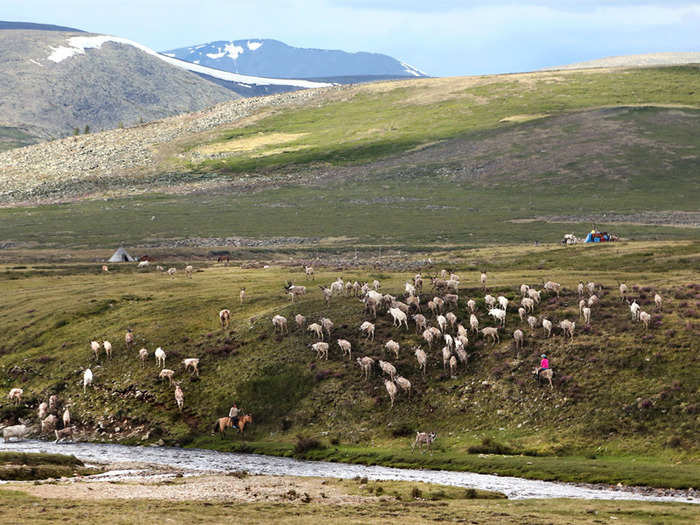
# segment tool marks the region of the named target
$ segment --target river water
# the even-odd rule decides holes
[[[632,490],[616,490],[571,484],[524,479],[513,477],[435,470],[404,469],[378,466],[368,466],[318,461],[307,461],[288,458],[251,454],[229,453],[200,449],[188,449],[172,447],[136,447],[112,444],[78,443],[60,443],[29,440],[0,444],[0,451],[39,452],[71,454],[88,463],[136,462],[160,465],[196,472],[211,472],[246,471],[252,474],[306,476],[345,478],[366,477],[373,480],[423,481],[432,483],[502,492],[512,499],[541,498],[562,498],[659,501],[670,501],[700,504],[700,498],[675,495],[638,493]]]

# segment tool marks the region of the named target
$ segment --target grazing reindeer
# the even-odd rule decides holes
[[[425,447],[429,450],[431,450],[431,446],[433,442],[437,439],[437,434],[433,432],[428,433],[424,432],[417,432],[416,437],[412,445],[412,451],[413,453],[417,445],[420,448]]]
[[[224,329],[228,327],[230,323],[230,316],[231,318],[230,310],[226,309],[224,309],[219,312],[219,317],[222,329]]]
[[[179,411],[182,412],[184,404],[184,394],[181,388],[179,383],[175,383],[175,388],[174,395]]]

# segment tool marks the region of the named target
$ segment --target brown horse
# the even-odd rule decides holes
[[[545,369],[541,371],[538,376],[537,369],[538,368],[534,368],[532,373],[535,378],[538,382],[538,384],[541,384],[542,379],[548,380],[550,389],[553,389],[552,379],[553,377],[553,371],[550,369]]]
[[[253,419],[251,415],[247,414],[239,418],[238,425],[240,431],[243,436],[243,434],[245,429],[248,424],[252,424],[253,423]]]
[[[243,434],[245,427],[249,424],[253,423],[253,418],[249,413],[239,418],[238,423],[238,427],[235,427],[231,418],[227,417],[218,418],[214,425],[213,432],[218,432],[223,440],[225,432],[227,428],[231,427],[235,428]]]
[[[214,425],[213,432],[219,432],[222,439],[224,439],[225,429],[233,426],[231,418],[227,417],[223,417],[217,419]]]

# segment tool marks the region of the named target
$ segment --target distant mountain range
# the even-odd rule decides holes
[[[424,72],[399,60],[383,54],[363,52],[353,53],[337,50],[311,49],[293,47],[274,39],[247,39],[249,40],[218,41],[165,51],[166,55],[196,64],[239,74],[267,77],[295,79],[316,79],[351,78],[358,77],[369,78],[377,76],[385,78],[418,77],[427,76]]]
[[[385,55],[295,48],[273,39],[218,42],[159,53],[139,43],[115,36],[93,34],[67,27],[46,24],[0,21],[0,150],[11,148],[88,129],[95,130],[132,125],[184,112],[196,111],[239,96],[247,97],[357,82],[426,76],[420,70]]]

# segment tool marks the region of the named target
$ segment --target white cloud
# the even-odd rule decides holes
[[[511,0],[434,0],[430,1],[412,0],[329,0],[328,5],[346,8],[376,10],[384,10],[408,12],[446,12],[485,7],[547,7],[561,11],[581,11],[592,10],[607,7],[633,7],[646,6],[669,7],[679,7],[698,6],[698,1],[680,0],[526,0],[517,1]]]
[[[636,0],[523,0],[461,0],[286,0],[275,2],[235,2],[235,10],[222,0],[200,0],[193,10],[191,0],[126,0],[101,2],[98,14],[92,1],[78,0],[3,0],[3,19],[60,24],[125,37],[161,50],[192,46],[205,42],[249,39],[252,44],[263,38],[274,38],[295,46],[385,53],[434,75],[447,75],[524,70],[606,56],[657,51],[700,51],[700,2]]]

